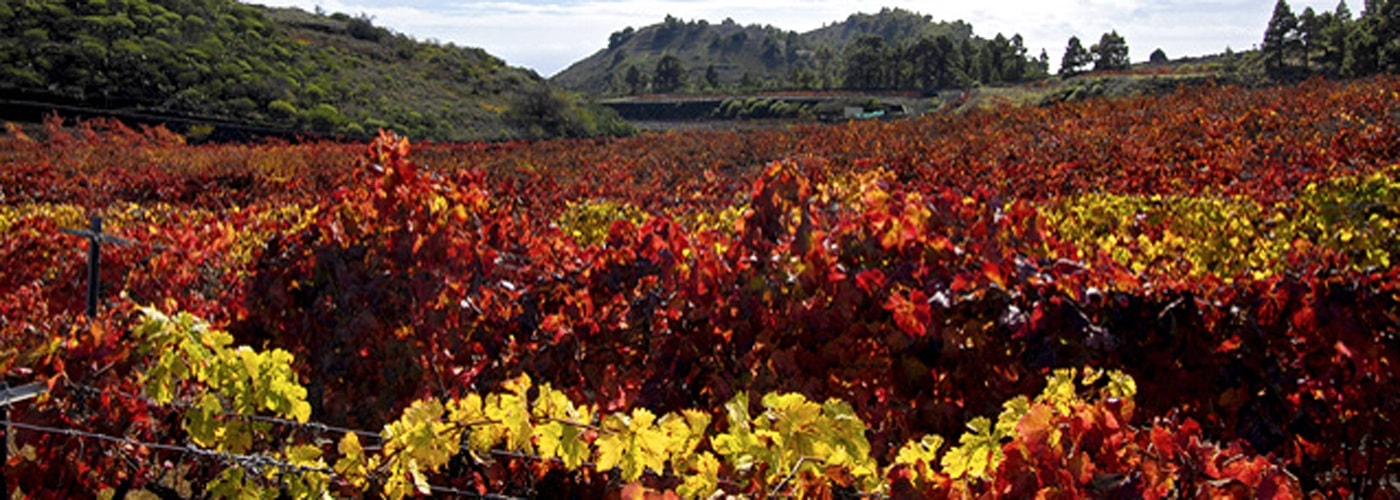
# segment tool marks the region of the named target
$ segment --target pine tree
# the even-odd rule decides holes
[[[1377,39],[1381,42],[1377,56],[1378,69],[1393,73],[1400,72],[1400,0],[1386,0],[1380,7],[1377,18],[1379,17]]]
[[[1270,21],[1266,29],[1261,49],[1264,59],[1265,68],[1270,74],[1279,75],[1287,70],[1287,58],[1292,44],[1297,40],[1296,33],[1298,26],[1298,20],[1285,0],[1278,0],[1276,4]]]
[[[1001,76],[1004,81],[1013,82],[1025,80],[1029,70],[1028,65],[1027,50],[1025,46],[1023,37],[1019,34],[1015,34],[1010,38],[1009,50],[1002,55],[1001,72]]]
[[[645,85],[644,79],[640,71],[636,66],[629,66],[627,71],[625,72],[624,81],[628,86],[629,92],[630,94],[635,95],[639,94]]]
[[[1382,40],[1378,35],[1384,31],[1378,16],[1367,14],[1351,24],[1346,35],[1346,47],[1342,67],[1342,75],[1349,77],[1358,77],[1370,75],[1375,73],[1380,69],[1378,57],[1382,44]]]
[[[991,44],[982,44],[979,49],[975,52],[974,59],[974,69],[977,81],[985,85],[989,85],[1000,80],[999,69],[996,64],[996,57],[991,48]]]
[[[1149,56],[1149,62],[1153,64],[1165,64],[1170,61],[1167,55],[1161,48],[1156,48]]]
[[[1094,71],[1113,70],[1125,70],[1131,65],[1128,57],[1129,49],[1124,38],[1115,31],[1101,35],[1101,40],[1090,49],[1094,57]]]
[[[1059,73],[1062,77],[1070,77],[1080,73],[1090,60],[1090,55],[1077,36],[1071,36],[1061,62]]]
[[[938,86],[938,77],[939,67],[945,57],[939,50],[939,46],[932,38],[922,37],[907,47],[904,59],[911,65],[907,83],[919,88],[930,89]]]
[[[936,75],[939,87],[944,88],[962,85],[966,84],[967,76],[963,70],[964,64],[961,55],[953,41],[947,35],[939,35],[935,40],[939,53],[944,56],[939,62]]]
[[[847,47],[845,55],[845,72],[843,80],[847,88],[864,89],[871,89],[883,87],[888,83],[884,77],[887,72],[885,66],[889,64],[888,50],[884,38],[877,35],[865,35],[858,39]]]
[[[679,90],[684,84],[684,70],[679,58],[671,54],[667,54],[660,59],[657,64],[653,81],[655,89],[659,92],[673,92]]]
[[[1318,42],[1322,35],[1322,20],[1311,7],[1306,7],[1298,17],[1297,33],[1301,52],[1301,60],[1304,71],[1312,71],[1311,63],[1314,58],[1313,55],[1318,46]]]
[[[1347,50],[1347,39],[1348,33],[1352,28],[1352,14],[1345,1],[1341,0],[1332,13],[1323,15],[1323,24],[1321,38],[1318,42],[1321,54],[1319,61],[1325,73],[1335,75],[1341,73]]]

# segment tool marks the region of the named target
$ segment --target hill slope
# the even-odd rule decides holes
[[[880,88],[904,86],[934,87],[1018,81],[1045,73],[1044,62],[1027,57],[1018,35],[1009,38],[999,35],[990,40],[974,36],[972,26],[962,21],[946,22],[905,10],[888,8],[874,14],[853,14],[844,21],[805,33],[758,25],[742,26],[728,19],[716,26],[705,21],[685,22],[668,15],[663,23],[638,29],[629,28],[611,35],[608,46],[552,77],[551,81],[571,90],[610,94],[640,93],[646,91],[676,91],[752,90],[766,88]],[[681,84],[673,89],[658,84],[662,71],[659,63],[669,55],[679,64]],[[949,66],[941,80],[929,77],[935,59]],[[853,72],[856,63],[870,66]],[[1002,66],[1018,68],[1003,71]]]
[[[373,25],[369,19],[338,15],[324,16],[293,9],[271,9],[223,0],[129,0],[122,2],[88,2],[77,6],[57,0],[37,0],[0,4],[0,93],[6,100],[58,104],[82,109],[254,126],[269,129],[364,137],[378,127],[392,128],[419,138],[454,140],[595,134],[601,131],[596,117],[557,93],[534,72],[512,67],[479,49],[421,42]]]

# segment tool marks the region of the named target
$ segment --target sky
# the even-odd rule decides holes
[[[243,0],[264,5],[372,16],[375,24],[423,40],[434,40],[481,48],[513,65],[528,68],[547,78],[605,47],[610,34],[628,27],[639,28],[661,22],[668,14],[687,21],[703,19],[716,24],[728,17],[741,24],[769,25],[802,33],[839,21],[856,12],[874,13],[885,7],[897,7],[932,16],[936,20],[964,20],[972,25],[977,36],[989,37],[1020,33],[1033,57],[1045,49],[1051,60],[1052,71],[1057,68],[1069,36],[1078,36],[1087,48],[1104,33],[1114,29],[1127,40],[1132,61],[1144,61],[1155,48],[1162,48],[1170,58],[1222,53],[1227,47],[1243,51],[1258,46],[1274,6],[1274,0],[961,0],[957,1],[839,0],[424,0]],[[1319,12],[1334,10],[1336,2],[1290,1],[1295,14],[1310,6]],[[1353,12],[1360,14],[1361,0],[1348,3]]]

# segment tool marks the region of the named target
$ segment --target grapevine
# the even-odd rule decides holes
[[[386,132],[371,143],[183,145],[173,133],[101,121],[0,136],[0,290],[0,371],[10,385],[44,381],[51,394],[10,407],[14,445],[3,480],[11,490],[38,497],[145,491],[176,495],[409,496],[455,492],[529,497],[562,490],[596,496],[652,492],[693,498],[712,495],[1103,496],[1321,495],[1384,497],[1396,484],[1396,315],[1400,81],[1381,77],[1259,90],[1210,85],[1172,94],[778,130],[644,135],[635,138],[478,144],[415,144]],[[84,316],[85,248],[60,230],[82,226],[91,215],[105,218],[104,231],[133,244],[103,246],[98,315]]]

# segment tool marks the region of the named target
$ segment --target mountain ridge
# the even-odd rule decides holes
[[[780,88],[823,89],[853,87],[846,75],[850,48],[860,43],[863,38],[878,37],[887,51],[906,50],[905,45],[924,39],[946,39],[954,50],[965,50],[961,64],[970,65],[976,57],[1003,59],[1018,57],[1028,62],[1040,62],[1026,57],[1019,35],[987,39],[976,36],[971,25],[963,21],[935,21],[932,16],[897,8],[886,8],[876,13],[855,13],[842,20],[802,33],[767,25],[741,25],[729,18],[715,25],[704,20],[686,21],[668,15],[661,23],[613,32],[606,47],[572,64],[550,78],[551,82],[573,91],[615,95],[667,90],[656,85],[658,75],[666,76],[659,64],[669,56],[680,64],[681,91],[720,90],[747,91]],[[962,85],[987,79],[1002,83],[996,78],[977,78],[975,67],[962,71],[971,75]],[[995,42],[1002,54],[978,55]],[[1024,72],[1013,81],[1024,79],[1029,73]]]

